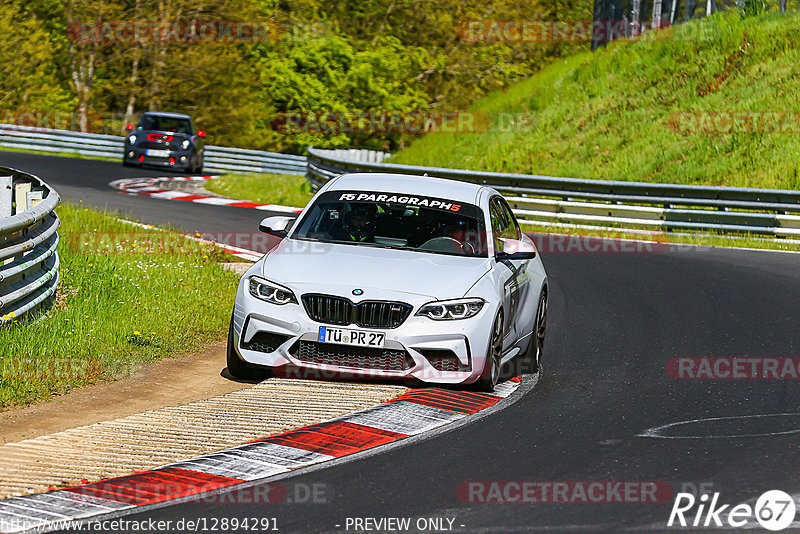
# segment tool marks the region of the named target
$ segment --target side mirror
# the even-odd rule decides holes
[[[262,220],[259,226],[259,231],[282,238],[286,237],[289,229],[293,221],[293,219],[289,217],[277,216],[269,217]]]
[[[125,127],[126,130],[129,131],[133,130],[134,129],[134,125],[132,124],[127,124]]]
[[[197,132],[197,136],[201,138],[205,138],[206,136],[206,132],[202,130],[198,130]]]
[[[535,246],[527,242],[513,239],[501,238],[499,240],[502,245],[502,249],[496,252],[496,261],[515,260],[529,260],[536,257],[536,251]]]

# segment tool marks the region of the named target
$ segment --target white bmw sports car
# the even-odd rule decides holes
[[[524,373],[539,370],[546,325],[547,277],[533,242],[521,232],[513,213],[501,195],[491,187],[436,178],[387,174],[346,174],[331,180],[322,187],[296,220],[273,216],[262,221],[260,229],[283,239],[247,271],[240,281],[230,327],[227,362],[229,372],[237,378],[253,378],[272,368],[297,368],[355,376],[449,384],[472,384],[478,389],[491,391],[497,383],[502,366],[516,357]]]

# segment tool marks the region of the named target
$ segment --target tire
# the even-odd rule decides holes
[[[202,157],[196,153],[190,158],[190,162],[187,166],[187,173],[192,174],[198,174],[202,173],[203,165]]]
[[[547,305],[547,293],[546,288],[542,291],[538,305],[537,312],[530,343],[528,348],[521,361],[521,371],[525,374],[533,374],[541,371],[541,362],[543,354],[544,344],[546,329]]]
[[[272,375],[269,369],[252,365],[245,362],[239,357],[234,346],[233,329],[233,320],[231,319],[229,330],[227,346],[227,368],[230,375],[236,379],[249,380],[260,380],[268,378]]]
[[[487,356],[483,371],[481,375],[474,385],[476,390],[486,392],[492,392],[499,381],[500,369],[501,367],[500,362],[502,355],[503,331],[503,313],[501,309],[496,316],[492,329],[490,344],[487,350]]]

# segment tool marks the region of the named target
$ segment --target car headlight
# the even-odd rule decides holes
[[[189,148],[190,145],[190,141],[187,139],[182,141],[181,145],[184,150]]]
[[[431,302],[421,307],[416,315],[426,316],[431,319],[438,320],[451,320],[471,318],[479,313],[485,303],[484,299],[476,298],[467,298],[445,301]]]
[[[249,280],[249,291],[251,295],[261,300],[275,304],[280,305],[291,303],[297,304],[297,300],[291,290],[287,288],[261,278],[253,276]]]
[[[135,134],[132,134],[128,136],[128,140],[130,144],[134,144],[135,143],[137,138]]]

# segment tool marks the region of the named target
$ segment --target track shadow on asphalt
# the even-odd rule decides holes
[[[350,375],[345,372],[339,373],[331,373],[321,376],[315,372],[310,376],[301,369],[287,371],[281,368],[274,374],[266,370],[263,375],[252,379],[245,379],[234,377],[226,366],[220,373],[221,377],[237,383],[257,384],[270,378],[313,380],[325,382],[343,381],[379,385],[399,385],[416,389],[433,387],[442,389],[461,390],[469,391],[474,389],[472,385],[428,383],[413,379],[391,379],[380,377],[371,378]],[[515,366],[505,364],[501,370],[498,384],[501,384],[513,378],[521,375]]]
[[[268,378],[270,378],[270,374],[264,374],[263,378],[249,379],[243,379],[235,377],[230,373],[227,367],[226,367],[220,372],[220,376],[228,380],[238,383],[242,383],[257,384]]]

